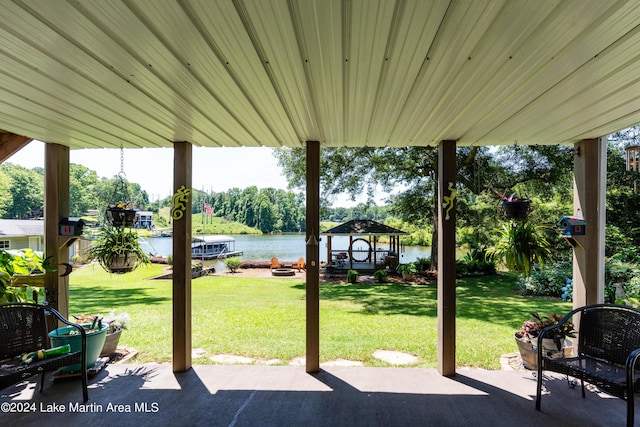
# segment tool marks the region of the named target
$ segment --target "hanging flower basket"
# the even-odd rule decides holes
[[[528,215],[531,210],[531,201],[528,199],[522,199],[514,201],[502,201],[500,204],[500,208],[507,219],[526,219]]]
[[[123,149],[121,147],[121,170],[116,179],[112,198],[111,199],[111,205],[108,205],[105,211],[105,221],[115,227],[132,227],[136,221],[136,210],[134,209],[129,197],[128,185],[122,164]]]
[[[134,270],[138,265],[148,263],[149,259],[147,255],[139,245],[137,233],[129,229],[122,227],[106,226],[102,228],[99,236],[92,242],[86,253],[87,259],[97,261],[108,273],[126,273]]]
[[[106,266],[106,270],[111,273],[120,274],[127,273],[133,271],[137,267],[137,263],[138,259],[136,254],[131,253],[125,256],[123,255],[119,255],[113,258],[110,264]]]
[[[122,207],[108,207],[105,213],[105,217],[108,223],[115,227],[132,227],[136,222],[136,210],[132,209],[120,208]]]

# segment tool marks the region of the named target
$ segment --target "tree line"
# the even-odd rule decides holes
[[[259,189],[255,186],[251,186],[244,189],[232,188],[224,192],[210,193],[194,190],[192,208],[194,213],[206,212],[206,204],[211,210],[210,215],[222,217],[230,221],[235,221],[260,230],[264,233],[295,232],[304,231],[306,223],[304,194],[272,188],[265,188]]]
[[[43,217],[44,209],[44,169],[39,167],[30,169],[22,166],[10,163],[2,163],[0,167],[0,217],[7,219],[30,219]],[[70,216],[75,217],[83,216],[93,210],[103,211],[107,206],[121,200],[114,200],[122,196],[116,192],[119,177],[104,178],[98,177],[97,172],[84,166],[71,163],[70,168],[69,184],[70,190]],[[125,181],[127,201],[131,202],[134,206],[146,209],[150,207],[148,195],[139,184]]]
[[[551,243],[553,256],[559,263],[571,258],[571,248],[559,235],[556,223],[562,216],[573,214],[573,146],[522,146],[514,145],[495,147],[458,147],[456,151],[457,175],[456,224],[457,245],[471,250],[491,247],[498,239],[498,230],[506,220],[499,210],[500,199],[496,193],[531,198],[533,209],[530,216],[533,223],[545,226],[547,240]],[[424,244],[430,244],[437,240],[437,214],[440,206],[437,197],[437,173],[438,147],[413,147],[400,148],[384,147],[347,147],[325,148],[321,151],[321,203],[326,205],[339,194],[367,194],[369,206],[380,204],[389,205],[385,222],[389,225],[408,224],[431,236]],[[626,258],[640,261],[640,218],[638,212],[640,197],[634,190],[634,181],[639,180],[638,172],[626,171],[625,146],[640,145],[640,126],[610,135],[607,148],[606,256],[627,253]],[[305,184],[305,148],[281,148],[276,150],[276,156],[292,188],[303,188]],[[380,188],[393,194],[385,200],[379,198]],[[434,251],[431,258],[433,262],[436,257]]]
[[[271,188],[258,189],[255,185],[244,189],[233,188],[227,191],[218,193],[207,193],[193,189],[192,198],[192,209],[194,214],[204,212],[205,203],[210,206],[212,214],[259,229],[264,233],[285,232],[299,232],[305,230],[305,207],[303,194]],[[161,208],[170,204],[170,197],[150,203],[148,194],[140,185],[117,176],[110,178],[99,177],[96,172],[84,166],[71,163],[70,168],[70,217],[85,217],[90,211],[97,211],[99,222],[105,208],[118,202],[129,201],[135,209],[157,212]],[[44,168],[29,168],[9,163],[5,163],[0,166],[0,217],[7,219],[25,219],[42,218],[44,211]]]
[[[321,188],[321,220],[339,223],[355,218],[372,219],[419,234],[418,238],[405,243],[432,244],[437,230],[433,225],[436,217],[437,147],[371,148],[338,147],[322,149]],[[499,147],[461,147],[457,148],[458,190],[456,209],[458,245],[470,247],[490,245],[495,239],[495,230],[503,219],[497,208],[499,201],[496,192],[529,197],[534,203],[533,220],[549,227],[549,240],[555,245],[554,256],[570,257],[569,247],[558,236],[554,222],[562,216],[572,214],[573,187],[572,146],[503,146]],[[257,228],[266,233],[305,231],[304,167],[304,149],[277,149],[276,155],[290,183],[298,192],[270,188],[260,189],[254,186],[243,189],[235,188],[215,194],[193,189],[193,213],[203,212],[205,203],[210,206],[214,215]],[[607,152],[607,213],[606,248],[607,256],[622,252],[638,252],[634,249],[640,246],[639,196],[634,191],[634,182],[640,178],[637,173],[626,171],[625,146],[640,144],[640,126],[610,136]],[[42,217],[44,202],[44,169],[38,168],[30,169],[4,162],[0,167],[0,217],[20,219]],[[70,164],[70,216],[82,216],[92,210],[101,211],[119,196],[114,193],[119,177],[102,178],[94,171],[82,165]],[[155,211],[170,204],[170,197],[150,204],[148,195],[138,183],[126,182],[127,197],[137,209]],[[368,201],[351,208],[329,207],[336,194],[368,195]],[[378,198],[380,188],[393,194],[387,199]]]

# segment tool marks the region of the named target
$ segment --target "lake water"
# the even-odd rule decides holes
[[[281,234],[279,235],[233,235],[232,237],[236,240],[235,249],[243,252],[241,259],[246,260],[267,261],[276,256],[281,261],[292,262],[306,256],[305,234]],[[172,237],[158,237],[141,239],[141,246],[147,252],[160,256],[166,256],[172,254]],[[418,258],[426,258],[430,256],[431,247],[407,246],[402,250],[400,262],[405,263],[414,261]],[[349,237],[335,236],[332,239],[332,248],[336,250],[342,248],[347,249],[349,245]],[[320,261],[327,259],[326,236],[321,236],[320,249]]]

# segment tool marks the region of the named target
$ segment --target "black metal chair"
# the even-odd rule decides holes
[[[0,310],[0,388],[1,390],[36,374],[41,374],[40,393],[43,389],[45,373],[57,370],[62,367],[77,364],[81,365],[81,376],[84,402],[88,401],[86,355],[86,333],[83,327],[74,323],[70,322],[54,309],[45,305],[29,303],[1,303]],[[33,362],[23,366],[17,358],[22,354],[50,348],[48,333],[49,329],[47,323],[48,318],[53,320],[52,327],[56,327],[58,321],[76,328],[81,335],[82,350]]]
[[[635,366],[640,354],[640,310],[626,306],[610,304],[594,304],[575,309],[568,314],[559,322],[542,330],[538,337],[540,343],[545,335],[551,335],[554,329],[559,328],[575,316],[579,316],[577,356],[554,358],[545,356],[542,346],[538,346],[538,362],[536,408],[540,411],[543,375],[543,369],[571,376],[580,380],[582,388],[582,396],[585,397],[584,381],[594,385],[609,394],[627,401],[627,426],[634,426],[634,386],[640,375]]]

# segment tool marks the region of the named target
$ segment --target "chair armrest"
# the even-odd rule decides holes
[[[86,336],[86,332],[84,328],[80,325],[76,323],[71,322],[63,316],[55,309],[45,304],[45,314],[52,315],[60,321],[65,324],[73,327],[78,330],[81,335],[82,335],[84,340]]]
[[[538,340],[542,340],[543,336],[555,329],[558,329],[566,323],[570,321],[575,314],[584,311],[586,307],[581,307],[573,310],[562,318],[559,322],[553,325],[545,327],[538,335]]]
[[[634,349],[628,356],[625,363],[626,383],[627,416],[627,425],[634,425],[634,410],[635,402],[634,404],[635,384],[634,377],[636,361],[640,356],[640,349]]]
[[[543,350],[542,341],[543,337],[548,334],[555,329],[559,328],[571,320],[576,313],[583,312],[585,309],[585,307],[581,307],[573,310],[563,317],[559,322],[554,325],[548,326],[541,330],[537,337],[538,339],[537,354],[537,358],[538,368],[539,374],[541,374],[542,368]]]
[[[627,361],[625,364],[625,370],[627,371],[627,375],[631,374],[631,379],[633,379],[633,371],[634,373],[636,367],[636,363],[640,357],[640,348],[637,348],[631,352],[627,357]]]

